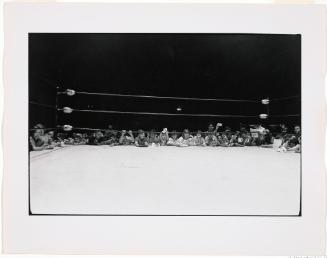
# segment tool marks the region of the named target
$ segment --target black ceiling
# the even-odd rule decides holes
[[[249,34],[89,34],[31,33],[29,37],[29,57],[30,93],[32,97],[36,94],[36,78],[42,78],[53,84],[58,84],[63,89],[70,88],[79,91],[153,95],[160,96],[177,96],[203,98],[225,98],[259,100],[265,97],[278,98],[297,95],[301,95],[301,35]],[[217,113],[237,113],[247,108],[242,106],[233,111],[233,106],[225,107]],[[290,107],[289,112],[295,112],[300,111],[300,105]],[[47,85],[42,83],[41,89],[39,85],[37,91],[46,91]],[[286,109],[278,106],[275,113],[282,113]],[[165,103],[161,105],[160,111],[171,111],[165,108]],[[192,102],[193,109],[189,108],[193,113],[197,110]],[[123,108],[118,102],[116,109]],[[101,105],[101,108],[116,108]],[[179,102],[167,106],[178,106]],[[135,110],[138,104],[133,102]],[[86,105],[90,104],[80,100]],[[127,105],[127,109],[132,107]]]

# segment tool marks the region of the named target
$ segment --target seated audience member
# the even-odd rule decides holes
[[[60,147],[62,146],[62,142],[57,138],[59,137],[55,137],[55,135],[54,131],[50,131],[47,133],[46,134],[48,138],[48,144],[53,146],[56,147]]]
[[[87,138],[84,138],[83,134],[81,133],[73,133],[73,144],[76,145],[82,145],[87,143]]]
[[[182,135],[178,140],[178,145],[176,146],[181,147],[187,147],[192,145],[192,142],[193,138],[188,129],[184,129]]]
[[[29,139],[30,149],[34,151],[38,151],[48,149],[53,149],[54,147],[53,145],[49,144],[49,138],[48,136],[44,134],[44,127],[42,124],[38,124],[32,128],[34,129],[32,133],[32,134]]]
[[[222,133],[218,133],[216,134],[217,142],[217,146],[223,146],[223,142]]]
[[[167,146],[177,146],[178,144],[178,135],[176,131],[172,131],[171,133],[171,137],[168,139]]]
[[[135,141],[133,134],[134,133],[130,130],[127,132],[126,130],[122,130],[121,135],[119,140],[119,144],[122,145],[130,145],[134,143]]]
[[[148,145],[148,139],[145,135],[145,132],[143,130],[139,130],[138,132],[138,136],[135,139],[135,145],[138,147],[148,147],[149,143]]]
[[[298,139],[298,145],[297,143],[294,147],[290,147],[289,149],[286,150],[289,151],[294,151],[296,153],[301,153],[301,135]]]
[[[234,147],[242,147],[244,146],[243,141],[244,140],[240,137],[240,133],[238,131],[234,134],[232,134],[229,144],[229,146]]]
[[[205,136],[210,135],[208,134],[212,134],[216,135],[219,128],[220,127],[222,126],[222,123],[217,123],[215,128],[214,126],[211,122],[208,126],[208,130],[205,132]]]
[[[89,138],[88,143],[90,145],[102,145],[105,140],[103,133],[99,130],[98,130],[92,134]]]
[[[219,140],[218,145],[224,147],[228,147],[229,145],[229,143],[230,139],[229,141],[228,137],[224,131],[221,135],[218,136],[220,136]]]
[[[229,141],[231,140],[233,132],[232,134],[232,132],[231,127],[227,126],[226,125],[224,133],[227,137]]]
[[[151,130],[149,134],[149,145],[152,146],[160,146],[160,139],[158,135],[156,133],[154,129],[151,129]]]
[[[169,141],[168,129],[166,128],[165,127],[161,133],[160,132],[159,138],[160,142],[160,146],[164,146],[167,145],[168,139]]]
[[[244,133],[238,132],[236,133],[237,137],[237,143],[240,145],[244,146],[245,136],[244,138]]]
[[[264,147],[272,147],[273,142],[273,138],[271,133],[269,129],[265,129],[260,135],[259,137],[260,143],[261,146]]]
[[[202,136],[202,131],[198,130],[196,136],[193,137],[192,145],[197,146],[206,146],[205,140]]]
[[[294,127],[294,134],[291,135],[287,137],[287,139],[282,145],[279,149],[279,151],[287,151],[287,150],[296,146],[299,144],[300,144],[301,130],[300,125],[299,127],[298,125]]]
[[[253,139],[251,135],[251,133],[247,133],[243,136],[244,138],[244,146],[253,146],[254,144]]]
[[[118,131],[114,130],[112,125],[108,125],[108,129],[106,130],[105,131],[104,136],[105,140],[105,144],[108,145],[113,146],[118,145],[117,132]]]
[[[206,147],[207,146],[213,147],[218,145],[218,141],[216,135],[215,137],[215,133],[211,132],[208,132],[208,133],[204,140],[205,140]]]
[[[284,124],[280,124],[280,132],[276,135],[276,139],[285,139],[285,137],[288,133],[288,127]]]

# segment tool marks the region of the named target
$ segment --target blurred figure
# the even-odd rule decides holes
[[[88,143],[90,145],[101,145],[105,140],[103,133],[99,130],[95,131],[89,138]]]
[[[108,125],[108,129],[106,131],[105,129],[104,136],[105,143],[104,144],[112,146],[118,145],[118,141],[117,134],[118,132],[115,130],[114,130],[112,125]]]
[[[236,134],[232,134],[229,144],[229,146],[234,147],[244,147],[244,139],[240,136],[240,132],[238,131],[236,132],[234,133]]]
[[[210,135],[208,134],[212,134],[216,135],[218,130],[222,125],[222,123],[217,123],[215,127],[214,126],[211,122],[208,126],[208,130],[205,132],[205,136]]]
[[[210,133],[210,131],[207,136],[205,138],[205,142],[206,146],[214,147],[218,145],[217,137],[216,137],[214,133]]]
[[[157,134],[154,129],[151,129],[151,130],[149,134],[149,145],[154,146],[160,146],[160,139],[158,135]]]
[[[159,137],[161,147],[162,146],[168,145],[167,144],[167,143],[169,139],[168,130],[167,128],[163,128],[163,129],[162,133],[161,131]]]
[[[294,126],[294,134],[293,134],[286,138],[287,140],[282,143],[281,147],[277,151],[284,152],[295,147],[295,146],[300,145],[301,137],[301,127],[299,125],[295,125],[297,126]]]
[[[121,135],[119,140],[119,144],[122,145],[130,145],[134,143],[135,141],[133,134],[134,133],[130,130],[127,132],[126,130],[122,130]]]
[[[171,133],[171,137],[169,139],[167,143],[167,146],[177,146],[178,144],[178,133],[176,131],[172,131]]]
[[[202,136],[202,131],[198,130],[196,136],[193,137],[192,145],[193,144],[195,146],[206,146],[205,140]]]
[[[51,136],[45,134],[44,131],[44,127],[42,124],[38,124],[33,127],[33,131],[32,134],[29,139],[29,144],[30,150],[37,151],[48,149],[52,149],[55,147],[52,145]]]
[[[138,147],[148,147],[149,143],[148,145],[148,139],[145,135],[145,132],[143,130],[139,130],[138,132],[138,136],[135,139],[135,145]]]
[[[192,137],[193,138],[188,129],[184,129],[182,135],[178,140],[178,145],[176,146],[181,147],[187,147],[192,145],[192,139],[193,141]]]

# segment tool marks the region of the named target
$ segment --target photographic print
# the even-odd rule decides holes
[[[29,215],[93,215],[114,216],[118,215],[189,216],[301,216],[301,34],[145,33],[29,33],[28,38],[29,101],[28,105],[29,129],[27,142],[29,146]]]

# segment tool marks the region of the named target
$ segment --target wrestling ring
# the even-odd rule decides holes
[[[299,216],[301,208],[301,155],[297,153],[278,153],[275,148],[247,147],[240,148],[206,147],[198,147],[178,148],[166,146],[143,148],[132,146],[111,146],[69,145],[39,152],[31,150],[29,175],[30,187],[30,213],[36,215],[142,215],[197,216],[201,215],[220,216]],[[91,132],[97,130],[103,130],[107,128],[92,128],[58,121],[58,113],[72,116],[77,113],[118,114],[124,115],[149,116],[189,117],[193,119],[200,117],[208,117],[220,119],[226,117],[237,119],[247,117],[266,122],[271,116],[269,106],[271,102],[299,99],[299,95],[276,99],[264,98],[260,100],[212,99],[113,94],[109,93],[84,92],[70,89],[60,91],[58,87],[57,100],[63,96],[73,98],[77,95],[95,96],[100,95],[120,98],[153,99],[167,99],[176,98],[184,101],[201,102],[228,102],[235,105],[239,102],[260,105],[266,110],[254,115],[202,114],[183,113],[181,108],[173,113],[159,113],[148,111],[142,112],[111,110],[85,109],[69,106],[59,106],[58,101],[55,107],[35,102],[29,104],[56,111],[56,126],[44,129],[48,131],[53,130],[57,132]],[[301,114],[285,114],[278,117],[297,117]],[[30,128],[30,132],[36,129]]]

